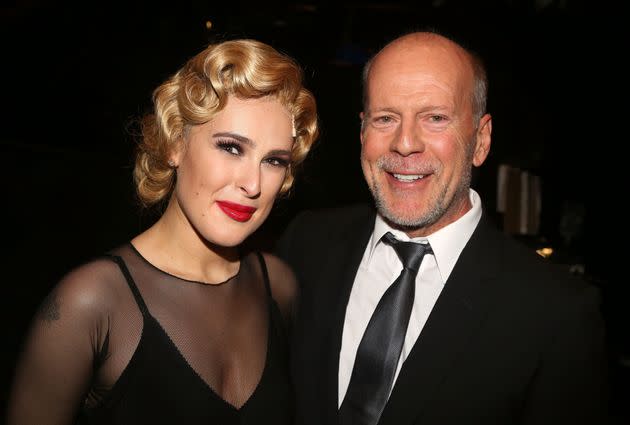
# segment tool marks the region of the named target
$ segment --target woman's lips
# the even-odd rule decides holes
[[[235,203],[224,201],[218,201],[216,202],[219,207],[226,215],[235,220],[240,222],[244,222],[248,221],[256,210],[256,208],[243,205]]]

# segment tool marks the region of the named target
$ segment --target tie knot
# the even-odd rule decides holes
[[[392,233],[388,232],[382,238],[384,242],[392,246],[403,264],[403,267],[411,270],[416,273],[418,272],[420,265],[425,254],[432,252],[430,245],[412,242],[406,242],[396,239]]]

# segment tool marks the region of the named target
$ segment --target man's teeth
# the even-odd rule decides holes
[[[416,175],[415,175],[395,174],[394,172],[393,176],[398,180],[408,182],[417,180],[421,179],[425,176],[420,174]]]

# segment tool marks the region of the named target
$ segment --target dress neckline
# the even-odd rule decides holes
[[[161,335],[162,341],[166,342],[186,371],[203,390],[206,395],[212,398],[229,410],[239,415],[248,410],[249,406],[258,395],[269,373],[271,365],[271,353],[275,346],[276,333],[274,323],[274,309],[277,313],[278,306],[270,292],[266,274],[263,269],[262,278],[267,289],[266,300],[267,329],[266,346],[264,353],[263,366],[256,383],[247,397],[240,406],[235,405],[228,401],[213,387],[211,383],[207,382],[191,364],[159,320],[155,317],[145,305],[141,294],[137,292],[136,302],[145,306],[145,310],[141,308],[143,324],[138,342],[128,362],[116,380],[100,402],[92,410],[102,409],[112,404],[113,400],[120,396],[121,389],[128,385],[132,375],[132,370],[149,349],[146,340],[150,334],[156,331]],[[150,266],[163,273],[171,275],[154,266],[137,251],[129,241],[130,249],[140,258]],[[130,288],[137,288],[136,284],[131,275],[124,274]],[[118,257],[123,262],[118,264],[121,268],[127,269],[123,257]],[[198,282],[206,287],[210,285]],[[172,276],[178,279],[187,281],[176,276]],[[260,254],[259,260],[264,261]]]
[[[224,280],[220,282],[215,283],[196,280],[187,279],[173,274],[166,271],[156,266],[144,257],[133,244],[131,241],[127,243],[133,253],[152,269],[160,273],[173,278],[181,281],[187,283],[202,285],[206,287],[215,287],[222,286],[230,282],[240,274],[242,263],[242,256],[239,260],[239,265],[238,269],[235,274]]]

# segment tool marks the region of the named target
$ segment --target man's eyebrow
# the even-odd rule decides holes
[[[395,108],[387,107],[383,107],[381,108],[376,108],[372,110],[368,110],[365,114],[368,115],[378,113],[388,112],[391,113],[397,113],[397,111]]]

